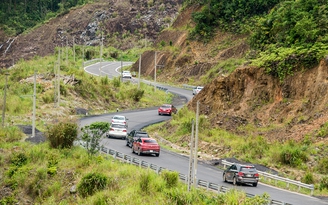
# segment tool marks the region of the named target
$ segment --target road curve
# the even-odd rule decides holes
[[[162,148],[160,157],[148,156],[138,156],[132,153],[131,148],[126,146],[125,140],[103,138],[101,144],[108,148],[116,150],[119,152],[134,156],[148,162],[170,170],[174,170],[186,175],[188,174],[189,161],[188,157],[168,151]],[[247,186],[238,186],[237,188],[251,194],[258,195],[265,193],[268,193],[272,199],[295,205],[327,205],[328,203],[317,198],[277,188],[261,183],[259,183],[257,187]],[[128,131],[135,129],[140,129],[150,124],[156,123],[170,119],[170,116],[159,116],[157,113],[157,107],[143,109],[120,111],[119,114],[125,115],[128,119],[129,125]],[[222,170],[207,164],[199,160],[197,168],[197,178],[231,188],[235,187],[232,184],[224,183],[222,177]],[[86,67],[85,71],[93,75],[114,77],[119,76],[120,72],[121,62],[102,62],[101,64],[97,64]],[[117,113],[110,113],[102,115],[85,117],[80,120],[80,126],[84,126],[96,121],[110,122],[111,117]],[[160,86],[167,88],[169,92],[172,92],[179,95],[185,96],[188,101],[192,98],[192,91],[165,85]],[[127,65],[132,64],[129,62],[127,63],[123,63],[123,65]]]

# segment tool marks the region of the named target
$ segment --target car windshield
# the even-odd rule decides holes
[[[241,171],[247,171],[256,172],[256,169],[254,167],[248,166],[244,166],[246,167],[241,167]]]
[[[150,139],[146,139],[145,138],[144,143],[157,143],[156,140]]]
[[[136,137],[146,138],[144,137],[149,137],[147,133],[138,133],[137,132]]]
[[[125,120],[125,118],[121,116],[114,116],[113,119],[118,120]]]
[[[203,89],[203,87],[199,87],[196,89]]]
[[[111,124],[111,127],[118,128],[125,128],[125,125],[119,124]]]
[[[171,105],[163,105],[160,107],[165,108],[171,108]]]

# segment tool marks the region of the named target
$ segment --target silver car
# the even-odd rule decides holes
[[[199,93],[203,88],[203,86],[198,86],[194,88],[192,92],[193,95],[195,95]]]
[[[130,71],[123,71],[122,74],[122,78],[130,78],[131,80],[132,76],[132,75]]]
[[[128,126],[128,120],[125,116],[121,115],[114,115],[112,118],[111,123],[118,124],[122,124],[126,126],[127,128]]]
[[[117,138],[126,139],[127,135],[127,129],[125,125],[124,124],[120,124],[112,123],[109,130],[106,134],[107,137],[110,138]]]

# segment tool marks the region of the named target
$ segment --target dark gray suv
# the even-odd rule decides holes
[[[134,141],[140,138],[150,138],[150,137],[147,132],[138,130],[133,130],[129,133],[128,134],[126,138],[126,146],[128,146],[132,148],[133,144]]]
[[[233,164],[223,172],[223,180],[226,182],[231,182],[235,185],[244,184],[252,184],[255,188],[257,185],[259,180],[259,176],[258,172],[254,166],[255,165],[247,165],[237,164]]]

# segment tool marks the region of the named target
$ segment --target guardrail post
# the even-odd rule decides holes
[[[114,151],[114,156],[113,154],[114,158],[115,159],[116,159],[117,153],[117,151]]]
[[[311,188],[311,196],[313,196],[314,186],[312,183]]]
[[[210,183],[206,181],[207,185],[205,186],[207,187],[206,190],[210,189],[209,188]]]

